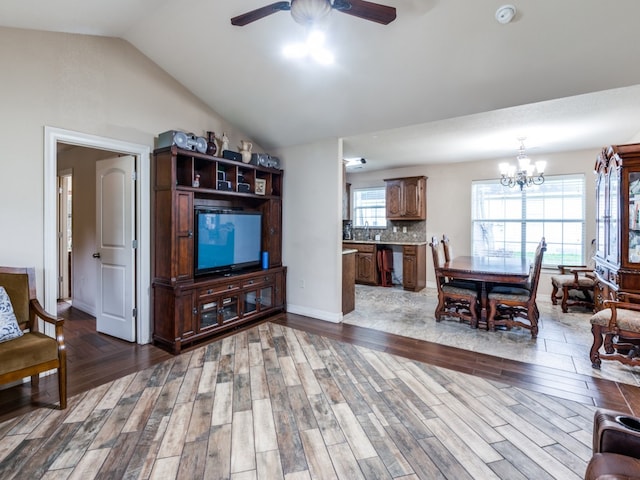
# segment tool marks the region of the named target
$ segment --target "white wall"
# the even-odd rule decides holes
[[[472,181],[499,177],[498,164],[504,161],[515,162],[515,158],[458,163],[446,165],[433,165],[368,172],[349,173],[346,180],[352,184],[352,189],[362,187],[383,185],[382,178],[423,175],[427,176],[427,238],[434,236],[441,238],[445,232],[451,239],[455,255],[469,255],[471,248],[471,185]],[[601,151],[597,149],[558,154],[539,156],[528,153],[532,161],[547,160],[546,175],[584,173],[586,182],[586,239],[595,238],[595,177],[593,170],[597,156]],[[556,271],[543,271],[539,286],[539,294],[547,299],[551,291],[549,276]],[[433,268],[430,252],[428,250],[427,261],[427,282],[429,286],[435,286]]]
[[[202,135],[208,130],[227,133],[233,145],[248,138],[205,105],[156,65],[125,41],[111,38],[0,28],[0,64],[4,65],[0,93],[0,143],[3,147],[0,156],[0,220],[3,232],[0,251],[0,266],[33,266],[36,270],[39,297],[42,301],[44,256],[43,223],[43,190],[44,126],[50,126],[153,147],[155,137],[161,132],[172,129],[184,130]],[[260,151],[260,147],[254,144],[254,151]]]
[[[341,286],[342,258],[342,142],[337,139],[330,139],[319,143],[283,149],[277,152],[283,163],[284,170],[283,243],[283,263],[288,266],[287,283],[287,308],[289,312],[335,322],[342,320]]]

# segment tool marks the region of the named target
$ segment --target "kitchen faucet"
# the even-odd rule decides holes
[[[370,234],[368,221],[365,221],[364,230],[365,228],[365,238],[366,240],[370,240]]]

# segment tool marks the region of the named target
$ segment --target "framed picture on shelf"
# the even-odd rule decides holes
[[[266,191],[266,180],[257,178],[255,180],[255,194],[260,195],[265,195]]]

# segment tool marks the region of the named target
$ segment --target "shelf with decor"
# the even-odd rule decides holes
[[[266,167],[253,165],[182,149],[174,146],[154,150],[154,155],[171,157],[175,159],[175,186],[179,188],[196,188],[202,190],[211,190],[223,193],[227,192],[279,197],[282,191],[282,170]],[[164,174],[169,175],[170,171]]]

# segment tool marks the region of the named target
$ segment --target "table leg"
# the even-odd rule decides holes
[[[481,286],[480,301],[481,306],[480,319],[479,324],[481,324],[487,328],[488,328],[487,317],[488,319],[487,312],[487,287],[486,282],[481,282]]]

